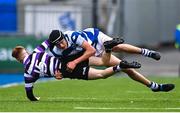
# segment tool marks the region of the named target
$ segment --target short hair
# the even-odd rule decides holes
[[[22,50],[26,49],[22,46],[16,46],[12,51],[12,57],[16,58],[16,60],[19,56],[19,55],[22,51]]]

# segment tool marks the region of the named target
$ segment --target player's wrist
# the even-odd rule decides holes
[[[75,60],[72,62],[76,65],[79,63],[77,62],[79,61]]]

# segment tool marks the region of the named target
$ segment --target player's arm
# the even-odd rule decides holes
[[[80,57],[74,60],[75,63],[77,64],[83,61],[88,59],[90,57],[94,55],[96,50],[86,41],[84,40],[81,46],[81,47],[85,49],[85,50],[84,54]]]
[[[49,47],[54,45],[52,44],[51,43],[48,39],[44,41],[39,45],[35,48],[33,52],[37,52],[35,53],[42,52],[46,52],[44,51],[48,49],[49,48],[51,48]]]
[[[28,74],[24,74],[25,78],[24,77],[25,81],[25,89],[27,98],[31,101],[37,101],[41,98],[39,97],[35,97],[33,93],[33,83],[35,82]],[[28,76],[29,76],[29,77],[28,78]]]
[[[67,66],[69,70],[73,70],[76,66],[77,64],[83,61],[88,59],[90,57],[94,55],[96,50],[85,40],[84,40],[81,45],[81,47],[85,49],[85,51],[83,55],[72,61],[67,64]]]

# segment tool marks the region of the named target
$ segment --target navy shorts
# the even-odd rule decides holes
[[[89,60],[85,60],[87,61],[84,61],[78,64],[73,71],[74,72],[68,72],[67,69],[67,65],[66,67],[67,63],[62,63],[61,70],[60,70],[63,76],[63,78],[79,79],[88,80],[88,77],[89,67],[90,69],[89,64]]]

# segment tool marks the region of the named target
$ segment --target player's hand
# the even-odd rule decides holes
[[[77,64],[73,61],[72,61],[68,63],[67,66],[67,71],[72,72],[73,71]]]
[[[62,74],[59,70],[55,70],[55,77],[56,79],[61,80],[63,78]]]

